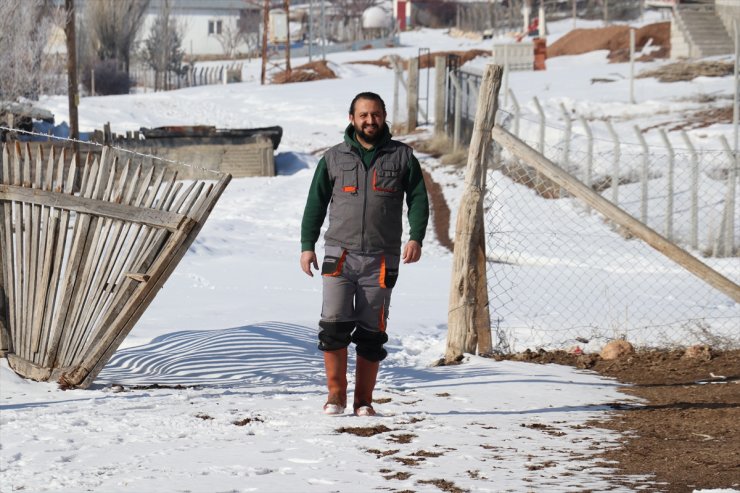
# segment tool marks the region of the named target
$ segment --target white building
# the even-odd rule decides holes
[[[181,31],[182,39],[182,48],[187,55],[196,56],[244,54],[259,47],[259,38],[262,16],[262,7],[242,0],[169,0],[171,16]],[[140,34],[140,39],[146,39],[153,24],[166,0],[151,0]],[[249,35],[248,43],[238,36],[240,29]]]

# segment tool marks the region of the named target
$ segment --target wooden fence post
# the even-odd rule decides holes
[[[448,316],[448,330],[445,363],[460,361],[465,353],[472,353],[487,354],[492,351],[490,318],[488,303],[483,205],[486,169],[491,150],[491,131],[494,125],[503,70],[501,66],[491,64],[486,67],[480,89],[475,120],[469,148],[464,191],[457,217],[452,278]]]
[[[0,357],[4,356],[9,350],[9,340],[7,310],[8,305],[5,290],[4,272],[0,272]],[[0,270],[4,271],[5,268],[3,262],[4,253],[0,251]]]
[[[579,181],[500,126],[494,126],[492,133],[495,141],[525,163],[534,167],[552,181],[559,185],[618,225],[694,275],[701,280],[728,296],[736,302],[740,303],[740,286],[670,241],[613,203]]]
[[[437,137],[445,133],[445,126],[446,76],[446,56],[435,56],[435,118],[434,133]]]
[[[407,132],[411,132],[415,130],[418,124],[418,92],[419,70],[419,61],[418,57],[409,58],[408,65],[407,98],[407,108],[408,112],[407,123]]]

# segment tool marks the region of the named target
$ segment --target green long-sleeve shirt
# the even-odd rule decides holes
[[[325,159],[321,158],[317,166],[309,191],[303,217],[301,229],[301,251],[314,251],[332,196],[333,184],[329,175]],[[412,155],[408,164],[409,170],[403,181],[403,189],[406,195],[406,199],[410,229],[410,239],[422,243],[425,236],[429,214],[429,206],[427,194],[420,165],[417,159]],[[376,149],[382,147],[384,143],[392,138],[387,126],[379,144],[370,149],[365,149],[356,139],[353,126],[349,125],[346,130],[344,138],[345,142],[357,151],[366,169],[371,167],[375,155]]]

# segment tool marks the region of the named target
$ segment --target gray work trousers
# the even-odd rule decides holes
[[[371,332],[385,332],[392,290],[397,278],[400,256],[385,253],[369,254],[350,252],[334,246],[326,246],[325,257],[322,264],[323,298],[321,320],[325,322],[354,322],[356,327]]]

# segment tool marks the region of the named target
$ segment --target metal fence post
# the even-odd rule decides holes
[[[690,206],[690,247],[695,250],[698,248],[698,157],[695,149],[686,131],[682,130],[681,134],[686,145],[691,155],[691,161]]]
[[[462,89],[461,84],[456,73],[450,72],[450,79],[455,89],[455,100],[454,119],[453,142],[453,150],[459,150],[461,143],[461,129],[462,107]]]
[[[418,101],[419,79],[419,60],[417,57],[413,57],[408,60],[407,98],[407,108],[408,112],[407,119],[407,131],[410,132],[414,131],[417,127],[418,123]]]
[[[539,132],[538,149],[539,153],[544,155],[545,128],[545,114],[543,109],[536,95],[533,100],[540,118],[539,128]]]
[[[733,23],[734,29],[734,49],[735,53],[734,74],[734,87],[733,110],[733,127],[734,145],[733,149],[737,157],[739,141],[739,126],[740,110],[739,106],[740,92],[740,80],[739,76],[740,54],[740,23],[736,18]]]
[[[570,143],[572,132],[572,126],[571,122],[570,115],[562,102],[561,101],[560,107],[563,117],[565,124],[565,132],[563,149],[562,164],[563,169],[569,169],[569,161]]]
[[[508,85],[509,71],[508,48],[508,44],[504,44],[503,47],[503,68],[504,72],[503,83],[504,103],[504,107],[508,106],[508,92],[509,83]]]
[[[724,227],[721,231],[721,235],[723,248],[723,256],[732,256],[734,253],[734,231],[735,205],[735,198],[738,169],[738,161],[737,156],[733,151],[724,135],[720,135],[720,139],[723,147],[728,158],[727,188],[723,218]]]
[[[644,224],[648,224],[648,219],[647,215],[648,211],[648,194],[649,166],[649,150],[644,137],[638,126],[635,124],[634,129],[643,150],[641,172],[640,176],[641,188],[641,206],[640,210],[641,220]]]
[[[614,205],[618,205],[619,174],[620,172],[620,143],[619,138],[612,125],[611,120],[606,120],[606,125],[614,143],[613,161],[611,182],[612,192],[612,198],[611,200]]]
[[[446,84],[446,71],[447,69],[445,56],[435,56],[435,118],[434,133],[438,136],[444,133],[445,129],[445,106],[446,96],[445,92]]]
[[[592,184],[593,150],[593,134],[587,121],[580,115],[579,120],[583,127],[587,137],[587,153],[586,166],[584,176],[584,183],[590,188]]]
[[[666,147],[668,154],[667,185],[666,217],[665,220],[665,235],[669,240],[673,241],[673,216],[674,194],[674,173],[675,155],[672,146],[665,129],[661,129],[660,133]]]
[[[509,94],[511,98],[512,102],[514,118],[513,131],[514,135],[519,136],[520,110],[520,106],[514,94],[513,90],[509,89]]]
[[[629,100],[630,104],[635,104],[634,87],[634,73],[635,51],[635,29],[631,28],[629,32],[630,52],[630,70],[629,93]]]

